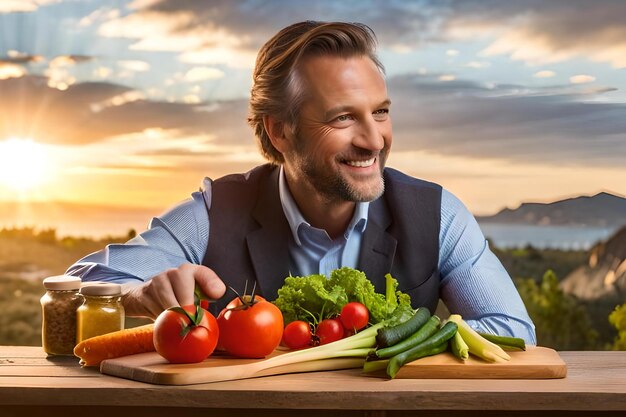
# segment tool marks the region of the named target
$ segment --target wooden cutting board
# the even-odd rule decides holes
[[[556,351],[549,348],[531,346],[525,351],[506,352],[512,357],[510,361],[495,363],[489,363],[478,358],[472,356],[464,363],[448,352],[433,356],[420,359],[401,368],[395,378],[422,378],[426,379],[433,378],[488,379],[549,379],[566,377],[567,371],[567,366]]]
[[[276,367],[259,372],[254,372],[249,365],[260,360],[236,359],[224,356],[215,355],[200,363],[192,364],[171,364],[156,353],[152,352],[103,361],[100,368],[101,373],[149,383],[171,385],[184,385],[217,382],[291,373],[312,371],[311,366],[306,364],[300,364]],[[463,363],[449,353],[445,353],[421,359],[406,365],[398,372],[396,379],[427,379],[436,378],[487,379],[536,379],[565,378],[567,371],[566,365],[555,350],[542,347],[529,347],[525,352],[509,352],[511,360],[504,363],[488,363],[472,357]],[[345,369],[362,367],[363,359],[352,358],[325,359],[325,370]],[[281,354],[278,350],[273,356]],[[320,364],[315,364],[317,371]]]

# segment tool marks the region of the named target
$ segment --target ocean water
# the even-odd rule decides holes
[[[536,248],[542,249],[587,250],[597,243],[611,237],[617,230],[616,228],[571,226],[543,226],[497,223],[479,223],[484,235],[492,241],[495,246],[502,248],[521,248],[530,245]]]

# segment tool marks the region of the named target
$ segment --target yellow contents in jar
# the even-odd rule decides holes
[[[77,330],[76,337],[77,343],[92,337],[120,330],[124,328],[124,309],[121,303],[121,287],[117,284],[95,284],[81,288],[81,293],[84,297],[84,302],[77,310],[76,314],[77,322]]]

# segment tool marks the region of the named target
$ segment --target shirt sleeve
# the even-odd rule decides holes
[[[184,263],[202,264],[208,242],[209,222],[207,209],[201,192],[196,192],[188,199],[173,208],[161,216],[152,219],[148,229],[124,244],[110,244],[104,249],[86,256],[67,269],[67,274],[78,276],[84,281],[104,281],[124,284],[141,283],[168,269],[177,267]]]
[[[536,344],[535,329],[518,292],[509,275],[497,257],[493,254],[474,217],[458,198],[444,189],[442,195],[439,266],[441,275],[441,298],[451,313],[460,314],[468,324],[476,330],[523,338],[528,344]]]

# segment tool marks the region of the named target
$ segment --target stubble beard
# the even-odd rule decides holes
[[[381,196],[384,192],[384,185],[383,172],[388,150],[384,149],[377,155],[380,170],[377,181],[366,186],[351,181],[338,170],[316,164],[314,159],[309,157],[299,150],[297,157],[297,163],[302,174],[317,192],[329,202],[343,202],[347,201],[356,202],[366,202],[375,200]]]

